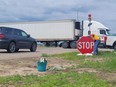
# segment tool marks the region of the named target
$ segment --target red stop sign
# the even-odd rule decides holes
[[[84,36],[80,38],[77,42],[77,48],[82,54],[91,53],[93,52],[94,44],[94,40],[89,36]]]

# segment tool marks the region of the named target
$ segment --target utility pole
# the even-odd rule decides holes
[[[78,10],[77,11],[77,21],[79,21],[79,17]]]

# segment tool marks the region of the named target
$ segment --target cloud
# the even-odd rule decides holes
[[[89,13],[93,14],[92,15],[93,20],[96,20],[102,22],[102,23],[108,25],[106,26],[112,28],[112,29],[116,27],[115,23],[113,23],[113,20],[116,20],[115,14],[116,16],[116,11],[115,5],[116,1],[112,0],[108,1],[104,0],[87,0],[89,1],[81,0],[1,0],[0,7],[0,22],[20,21],[28,21],[45,20],[50,20],[67,19],[73,19],[77,18],[77,14],[78,12],[78,16],[79,20],[83,20],[87,19],[88,12]]]
[[[0,10],[3,12],[1,12],[2,14],[0,15],[3,15],[2,18],[6,17],[6,18],[10,17],[9,18],[13,17],[15,18],[11,20],[14,20],[19,21],[15,19],[19,19],[26,16],[28,17],[26,18],[30,17],[34,18],[36,17],[41,19],[47,16],[49,20],[49,16],[48,16],[49,14],[51,18],[52,14],[54,19],[55,18],[55,14],[56,14],[56,17],[59,14],[59,16],[61,16],[62,19],[62,16],[61,15],[72,14],[74,11],[79,10],[81,12],[83,12],[88,10],[90,9],[86,8],[87,5],[85,3],[85,6],[86,7],[80,6],[84,4],[84,3],[81,2],[77,0],[68,0],[70,1],[62,0],[57,1],[55,0],[30,0],[26,1],[22,0],[19,1],[15,0],[2,0],[0,7]],[[58,14],[57,14],[55,13],[58,13]]]

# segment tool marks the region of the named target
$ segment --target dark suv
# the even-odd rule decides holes
[[[0,27],[0,49],[4,49],[8,50],[6,51],[10,53],[17,52],[18,52],[19,49],[30,49],[30,51],[35,52],[37,47],[37,43],[35,39],[31,38],[30,35],[28,35],[25,31],[18,29],[7,27]]]

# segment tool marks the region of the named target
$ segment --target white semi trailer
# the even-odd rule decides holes
[[[107,42],[108,44],[108,45],[116,49],[116,36],[113,40],[112,43],[109,43],[108,42],[109,39],[109,35],[108,33],[109,29],[102,24],[96,21],[91,21],[91,25],[92,26],[88,27],[89,21],[76,22],[78,21],[71,19],[73,20],[69,19],[71,20],[64,20],[48,21],[44,21],[28,22],[16,22],[4,23],[0,23],[0,26],[5,27],[9,27],[21,29],[25,31],[37,40],[37,41],[46,43],[46,45],[48,45],[52,42],[57,42],[55,43],[62,41],[61,47],[62,46],[64,48],[69,48],[67,47],[75,48],[76,46],[76,41],[82,36],[88,36],[88,32],[90,29],[91,33],[92,33],[96,34],[100,36],[101,40],[102,43],[107,45]],[[107,36],[107,41],[105,39]],[[113,37],[110,37],[110,41],[111,39]]]
[[[0,26],[5,27],[9,27],[21,29],[25,31],[33,37],[38,41],[41,42],[45,42],[47,46],[48,45],[50,44],[48,43],[55,42],[63,41],[68,42],[66,43],[65,42],[62,46],[65,48],[69,47],[68,44],[66,44],[69,42],[71,42],[71,45],[74,41],[78,40],[81,35],[80,28],[80,22],[76,22],[75,20],[57,20],[55,21],[44,21],[28,22],[18,22],[4,23],[0,23]],[[71,47],[73,48],[72,45]]]

